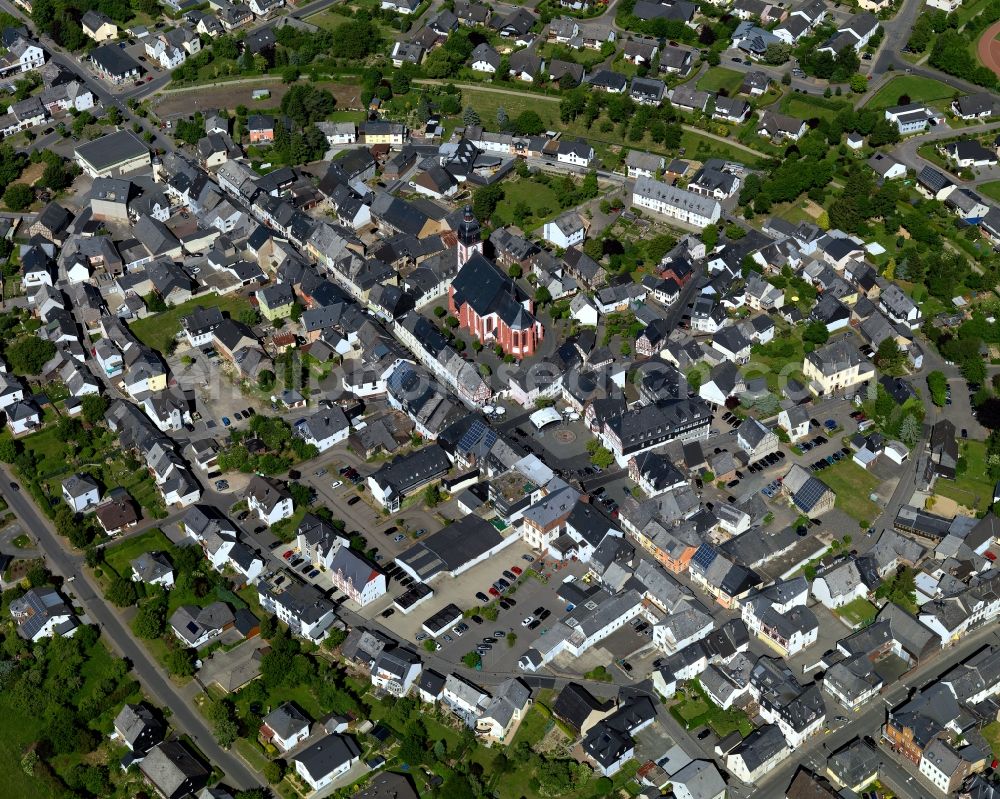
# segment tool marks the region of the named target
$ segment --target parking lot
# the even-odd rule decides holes
[[[423,622],[449,604],[456,604],[464,613],[491,603],[498,613],[496,620],[490,620],[480,611],[476,614],[480,621],[470,616],[463,621],[469,628],[457,634],[452,628],[437,638],[441,656],[455,662],[474,649],[487,637],[497,638],[493,633],[503,631],[505,640],[499,640],[482,653],[483,669],[501,671],[517,671],[517,660],[550,625],[564,613],[564,602],[555,593],[566,577],[580,578],[587,568],[579,562],[569,562],[561,569],[553,570],[545,563],[530,564],[523,556],[532,557],[529,546],[518,540],[492,558],[453,579],[440,579],[432,584],[435,594],[406,615],[397,609],[387,618],[380,615],[392,602],[385,598],[362,610],[362,616],[375,618],[401,638],[414,644],[423,643],[427,634],[422,628]],[[524,571],[514,589],[502,595],[509,608],[500,607],[499,601],[483,603],[476,593],[486,595],[492,584],[515,565]],[[539,608],[549,611],[549,616],[533,627],[521,624]],[[547,583],[528,575],[529,567],[541,568],[543,574],[550,574]]]

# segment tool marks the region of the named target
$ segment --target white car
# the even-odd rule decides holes
[[[522,622],[522,627],[526,627],[530,625],[534,620],[534,616],[527,616]]]
[[[344,481],[340,480],[335,480],[331,485],[331,489],[336,489],[342,486]]]

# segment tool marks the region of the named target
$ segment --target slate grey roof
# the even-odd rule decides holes
[[[281,738],[286,740],[310,725],[311,721],[299,707],[294,702],[284,702],[261,719],[262,723]]]
[[[193,784],[196,789],[200,788],[208,778],[209,772],[195,757],[183,742],[176,740],[164,742],[153,748],[139,764],[139,768],[159,792],[170,799],[184,794],[179,793],[186,784]]]
[[[671,776],[671,781],[675,786],[682,785],[686,788],[691,799],[714,799],[726,790],[726,785],[714,763],[706,760],[694,760],[686,765],[677,772]]]
[[[354,737],[348,735],[330,734],[310,746],[295,756],[294,760],[302,765],[316,782],[352,759],[360,757],[361,749]]]

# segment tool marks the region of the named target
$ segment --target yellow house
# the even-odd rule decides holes
[[[167,387],[167,373],[162,373],[157,375],[151,375],[147,381],[148,390],[153,393],[165,391]]]
[[[405,124],[382,120],[370,120],[359,124],[359,139],[367,145],[378,144],[388,144],[392,146],[402,146],[406,141],[408,132]]]
[[[809,387],[815,395],[826,395],[839,391],[843,391],[866,381],[874,376],[874,367],[869,363],[865,362],[857,348],[850,340],[850,336],[844,336],[829,343],[820,349],[806,355],[803,365],[803,373],[810,382]]]
[[[81,19],[81,26],[85,34],[96,42],[99,43],[118,38],[118,27],[108,16],[98,11],[90,10],[85,12]]]
[[[294,292],[290,284],[284,283],[270,285],[256,292],[256,296],[261,314],[269,321],[290,316],[295,302]]]

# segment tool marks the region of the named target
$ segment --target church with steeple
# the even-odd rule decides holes
[[[466,206],[458,228],[457,259],[458,271],[449,288],[449,312],[459,320],[461,329],[468,331],[487,347],[499,344],[505,354],[520,359],[533,355],[544,334],[544,326],[533,316],[533,301],[503,270],[484,256],[480,225],[473,214],[471,207]]]

